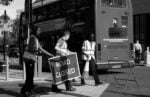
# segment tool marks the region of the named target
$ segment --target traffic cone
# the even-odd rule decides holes
[[[86,61],[83,72],[83,76],[82,74],[83,78],[88,78],[89,76],[89,61]]]

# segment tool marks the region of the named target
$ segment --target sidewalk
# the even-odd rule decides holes
[[[14,69],[10,69],[9,72],[9,78],[10,79],[6,80],[6,72],[0,72],[0,82],[11,82],[20,81],[24,81],[23,74],[23,70]],[[34,78],[35,81],[42,81],[52,79],[51,73],[48,73],[42,72],[42,75],[40,77],[36,76]]]
[[[52,78],[51,73],[45,73],[44,71],[40,77],[36,77],[34,78],[34,82],[37,84],[42,83],[40,84],[45,83],[51,86],[47,86],[50,88],[42,87],[40,87],[40,86],[35,89],[36,94],[40,94],[40,97],[101,97],[99,96],[103,94],[102,93],[106,90],[109,85],[108,83],[103,84],[98,86],[94,86],[94,81],[95,80],[91,79],[86,80],[86,82],[87,84],[83,86],[80,85],[80,81],[76,82],[75,81],[72,85],[78,90],[70,92],[69,91],[65,91],[65,85],[63,84],[58,86],[58,87],[63,90],[62,91],[61,93],[56,93],[51,91]],[[18,70],[12,69],[10,71],[10,75],[8,76],[10,76],[9,80],[6,81],[5,78],[5,73],[0,73],[0,82],[4,82],[6,85],[8,81],[10,83],[16,82],[17,83],[21,83],[19,82],[23,83],[24,79],[23,78],[23,74],[22,70]]]
[[[87,81],[87,85],[81,86],[75,86],[74,84],[74,87],[78,90],[71,92],[65,91],[65,86],[64,85],[60,85],[59,88],[63,90],[61,93],[58,93],[48,92],[48,94],[39,96],[42,97],[100,97],[107,88],[109,85],[110,84],[103,84],[98,86],[94,86],[94,81],[92,80],[87,80],[86,83]]]

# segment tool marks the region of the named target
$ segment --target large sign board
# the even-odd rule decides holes
[[[73,79],[81,76],[80,73],[79,65],[78,63],[77,54],[75,53],[73,54],[72,54],[65,56],[58,56],[51,58],[49,58],[49,63],[53,78],[54,83],[57,84],[63,83],[64,81]]]
[[[56,19],[48,21],[35,24],[36,25],[41,28],[41,32],[46,32],[51,31],[58,30],[63,28],[65,24],[65,19],[63,18],[58,18],[60,19]]]

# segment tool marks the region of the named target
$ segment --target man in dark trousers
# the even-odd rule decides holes
[[[82,66],[80,64],[81,73],[82,75],[81,80],[81,84],[84,85],[86,84],[85,81],[84,77],[85,79],[85,74],[89,73],[89,67],[92,71],[92,73],[94,77],[95,82],[95,86],[97,86],[103,83],[101,81],[100,83],[98,76],[96,68],[95,57],[95,50],[96,42],[94,40],[94,34],[90,34],[87,40],[84,41],[83,44],[82,48],[83,56],[82,56],[84,63]]]
[[[133,50],[135,54],[135,64],[140,64],[140,60],[142,51],[142,47],[138,40],[137,40],[135,44],[134,45],[134,49]]]

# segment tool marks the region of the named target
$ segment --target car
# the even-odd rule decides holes
[[[19,48],[15,46],[10,46],[8,50],[10,51],[8,51],[9,53],[8,52],[9,57],[13,57],[18,58],[19,56]]]
[[[4,47],[2,46],[0,46],[0,53],[4,53]]]

